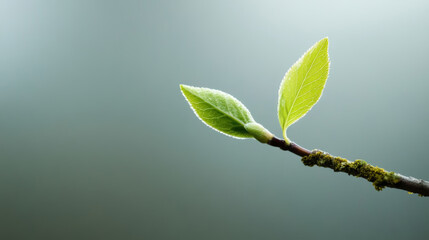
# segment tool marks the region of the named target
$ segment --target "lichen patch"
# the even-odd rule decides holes
[[[330,168],[337,172],[344,172],[350,175],[366,179],[373,183],[374,188],[378,191],[382,190],[385,186],[392,186],[398,183],[401,179],[393,172],[388,172],[383,169],[376,166],[372,166],[364,161],[359,159],[352,162],[340,157],[336,157],[318,150],[314,150],[311,154],[302,158],[302,161],[304,165],[312,167],[312,166],[316,165],[320,167]]]

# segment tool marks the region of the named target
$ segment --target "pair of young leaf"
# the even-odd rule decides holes
[[[311,47],[288,71],[280,84],[278,104],[278,115],[284,138],[287,144],[291,144],[286,133],[288,127],[305,115],[316,103],[322,94],[329,72],[328,39],[324,38]],[[247,108],[238,100],[232,96],[221,91],[205,88],[201,88],[184,85],[180,85],[181,91],[198,117],[206,124],[216,130],[229,136],[239,138],[255,138],[262,143],[266,143],[272,139],[273,135],[261,125],[256,122]]]

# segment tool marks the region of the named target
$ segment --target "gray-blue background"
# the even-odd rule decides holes
[[[331,71],[323,97],[307,116],[291,127],[288,132],[291,139],[310,149],[317,148],[351,159],[362,158],[375,165],[424,179],[429,179],[428,139],[429,135],[429,72],[429,4],[424,1],[118,1],[0,1],[0,239],[317,239],[425,239],[429,234],[429,200],[391,189],[376,192],[368,182],[326,169],[304,167],[297,156],[260,144],[253,140],[236,140],[212,131],[195,117],[179,91],[180,83],[224,90],[239,99],[252,111],[253,117],[277,135],[281,135],[276,113],[277,90],[284,73],[315,42],[326,36],[330,38]]]

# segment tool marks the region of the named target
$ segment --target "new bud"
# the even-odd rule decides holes
[[[271,133],[261,125],[255,122],[253,122],[251,123],[245,124],[244,127],[249,134],[250,134],[261,143],[266,143],[272,139],[275,136]]]

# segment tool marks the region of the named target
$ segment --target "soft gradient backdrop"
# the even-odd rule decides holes
[[[331,70],[324,95],[308,115],[290,128],[287,136],[308,149],[318,148],[351,159],[362,158],[373,164],[407,175],[429,179],[428,138],[429,106],[429,3],[425,1],[192,1],[62,1],[0,0],[0,239],[185,239],[234,239],[425,239],[429,234],[429,199],[410,195],[403,191],[387,189],[377,193],[367,181],[319,168],[306,168],[298,157],[252,140],[236,140],[214,132],[196,118],[179,91],[179,83],[223,90],[240,99],[252,112],[255,119],[277,135],[281,134],[276,112],[278,86],[287,69],[315,42],[328,35],[330,42]]]

